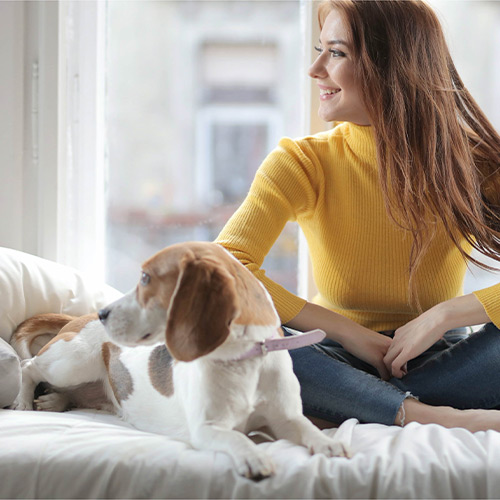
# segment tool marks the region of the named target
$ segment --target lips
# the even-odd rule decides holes
[[[319,85],[319,89],[320,97],[321,100],[327,99],[341,91],[341,89],[338,89]]]

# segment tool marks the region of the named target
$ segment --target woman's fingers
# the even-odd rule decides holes
[[[384,362],[382,362],[377,366],[375,367],[379,373],[380,378],[383,380],[389,380],[391,377],[390,371],[387,368]]]
[[[391,372],[393,376],[397,378],[401,378],[405,375],[407,374],[407,360],[403,354],[402,352],[392,363],[391,366]]]
[[[392,343],[390,347],[383,359],[384,365],[385,365],[388,372],[394,375],[392,368],[393,368],[393,362],[401,352],[400,348],[395,344],[393,339],[393,345]]]
[[[400,378],[407,374],[407,363],[411,358],[408,352],[405,351],[404,346],[404,341],[400,338],[398,339],[394,339],[386,355],[383,360],[387,370],[393,376]]]

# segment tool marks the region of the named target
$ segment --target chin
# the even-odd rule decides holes
[[[336,113],[328,112],[329,111],[319,109],[318,115],[320,119],[326,122],[337,122],[352,121],[347,118],[343,117],[343,115],[340,115]]]
[[[339,112],[339,110],[335,110],[324,108],[320,105],[318,112],[319,118],[326,122],[349,122],[357,125],[364,126],[368,126],[371,124],[369,119],[363,111],[356,112],[355,110],[349,111],[347,113]]]

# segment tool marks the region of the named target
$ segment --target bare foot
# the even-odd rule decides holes
[[[455,410],[454,420],[452,421],[450,426],[461,427],[468,429],[472,432],[492,430],[500,432],[500,411],[496,410],[471,409],[469,410]]]
[[[405,415],[404,425],[410,422],[418,422],[423,424],[434,423],[441,425],[447,428],[463,428],[473,432],[491,430],[500,431],[500,411],[496,410],[484,410],[480,409],[460,410],[451,407],[441,406],[431,406],[409,398],[404,401]],[[402,412],[399,411],[395,421],[395,425],[401,425],[401,420]]]

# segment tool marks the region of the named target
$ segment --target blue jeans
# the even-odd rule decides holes
[[[425,352],[407,363],[408,374],[400,379],[394,377],[387,381],[381,380],[376,369],[348,352],[339,344],[329,339],[317,344],[290,351],[295,373],[300,383],[304,414],[339,424],[349,418],[356,418],[361,422],[392,425],[403,400],[410,395],[429,405],[451,406],[459,409],[474,408],[490,409],[500,407],[500,330],[489,322],[475,333],[468,334],[468,329],[452,330]],[[285,335],[292,335],[294,331],[284,327]]]

